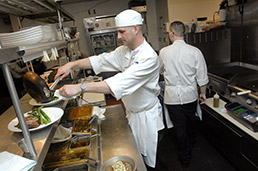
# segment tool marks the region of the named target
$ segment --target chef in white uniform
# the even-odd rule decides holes
[[[74,96],[82,91],[87,92],[93,92],[111,94],[118,100],[122,99],[126,109],[127,118],[137,144],[139,150],[142,155],[144,160],[147,165],[153,168],[155,168],[158,139],[158,131],[164,128],[161,105],[160,104],[158,98],[160,88],[158,84],[159,74],[159,60],[156,53],[143,37],[142,30],[142,19],[141,14],[133,10],[125,10],[117,15],[115,19],[118,37],[123,43],[123,45],[117,48],[112,52],[108,53],[104,53],[97,56],[93,56],[68,63],[59,69],[55,77],[61,76],[61,79],[69,74],[72,69],[83,68],[93,69],[96,74],[105,71],[119,71],[120,73],[103,81],[99,82],[83,83],[63,86],[59,91],[61,95],[68,97]]]

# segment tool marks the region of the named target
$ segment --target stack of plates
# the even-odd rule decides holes
[[[9,48],[13,47],[30,45],[32,44],[45,42],[58,40],[57,30],[56,28],[56,24],[49,24],[47,25],[43,25],[37,26],[27,29],[15,32],[9,33],[0,33],[0,39],[2,47],[3,48]]]

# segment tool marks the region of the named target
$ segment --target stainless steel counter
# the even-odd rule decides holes
[[[137,170],[142,171],[146,171],[146,168],[140,153],[139,154],[135,140],[133,136],[123,109],[121,104],[106,107],[105,118],[105,120],[100,122],[99,125],[101,130],[100,131],[101,137],[100,135],[101,155],[101,159],[100,163],[102,164],[107,160],[115,156],[128,156],[132,158],[136,162]],[[91,152],[91,157],[93,158],[97,158],[97,151],[95,150]],[[90,170],[94,170],[93,168],[90,168]],[[98,169],[94,169],[97,170],[100,168],[96,168]]]
[[[23,151],[18,145],[18,141],[22,139],[23,137],[22,133],[13,132],[9,130],[8,129],[7,125],[8,127],[9,122],[13,120],[16,116],[15,110],[11,106],[8,110],[3,113],[0,117],[0,127],[1,131],[0,136],[1,141],[0,144],[0,152],[5,151],[21,156],[23,156]],[[42,129],[36,131],[30,132],[33,143],[36,151],[37,157],[37,164],[34,168],[35,171],[36,171],[40,170],[43,163],[52,139],[54,135],[56,129],[58,125],[59,121],[58,121],[53,124],[49,126]],[[25,96],[20,99],[21,106],[24,113],[27,112],[31,110],[33,106],[29,105],[29,100],[31,100],[31,98],[27,93]],[[65,109],[64,108],[67,102],[63,101],[62,101],[54,106],[58,107]]]
[[[137,167],[137,170],[141,171],[145,171],[147,169],[146,168],[142,159],[141,155],[137,149],[137,146],[133,136],[123,109],[121,105],[115,105],[113,106],[108,106],[105,114],[106,118],[102,123],[101,126],[101,137],[102,159],[102,164],[107,160],[112,157],[120,155],[124,156],[128,156],[134,159],[136,163]]]
[[[142,171],[147,171],[141,156],[137,149],[137,146],[126,118],[122,105],[118,105],[108,106],[107,105],[105,115],[105,120],[101,121],[99,119],[98,123],[99,123],[98,127],[100,130],[100,136],[96,136],[96,138],[93,138],[92,149],[90,155],[91,158],[95,159],[99,159],[100,164],[102,164],[107,160],[112,157],[120,155],[132,157],[135,161],[137,166],[137,170]],[[9,131],[7,127],[10,121],[16,117],[15,111],[13,107],[11,107],[0,116],[0,126],[1,132],[0,136],[1,140],[0,145],[0,152],[5,151],[22,156],[23,156],[23,151],[18,145],[18,141],[22,139],[23,137],[22,133],[17,133]],[[37,155],[37,164],[33,170],[36,171],[41,170],[41,168],[47,153],[56,129],[60,121],[57,122],[43,129],[31,132],[30,131],[31,136]],[[33,106],[29,104],[30,97],[27,93],[23,98],[20,99],[21,106],[24,113],[31,110]],[[67,101],[62,101],[54,106],[64,109],[66,105]],[[98,165],[98,167],[89,167],[89,170],[99,170],[101,165]],[[96,141],[99,137],[100,143]],[[101,158],[98,158],[97,155],[101,156]]]
[[[249,129],[233,118],[229,115],[227,109],[223,106],[225,106],[226,102],[224,102],[221,98],[219,102],[219,106],[218,108],[214,108],[213,105],[213,98],[208,98],[206,101],[206,105],[208,106],[222,116],[229,121],[235,125],[243,131],[258,141],[258,133],[256,132],[254,132]]]

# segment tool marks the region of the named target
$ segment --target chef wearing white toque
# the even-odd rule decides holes
[[[71,62],[65,65],[59,69],[55,77],[61,76],[61,79],[67,75],[72,69],[83,68],[92,68],[96,74],[106,71],[119,71],[119,73],[112,77],[106,79],[100,82],[84,83],[63,86],[59,91],[62,96],[70,97],[81,92],[93,92],[111,94],[118,100],[121,99],[126,109],[127,118],[139,150],[147,166],[154,168],[156,163],[156,159],[158,139],[158,131],[164,128],[161,106],[158,99],[159,91],[159,87],[158,83],[159,77],[159,61],[156,53],[143,37],[142,30],[143,21],[140,13],[129,9],[120,13],[115,17],[116,27],[118,37],[123,43],[123,45],[118,47],[114,51]]]
[[[143,20],[141,14],[133,10],[129,10],[131,9],[127,10],[126,10],[117,15],[115,19],[116,25],[116,27],[125,27],[137,25],[141,25],[143,24]]]

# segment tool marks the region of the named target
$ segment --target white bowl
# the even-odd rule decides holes
[[[111,170],[107,168],[111,167],[112,164],[120,160],[121,161],[127,162],[127,163],[131,164],[131,165],[133,169],[132,171],[136,171],[136,163],[131,157],[125,156],[117,156],[113,157],[105,161],[101,167],[100,171],[106,171]]]

